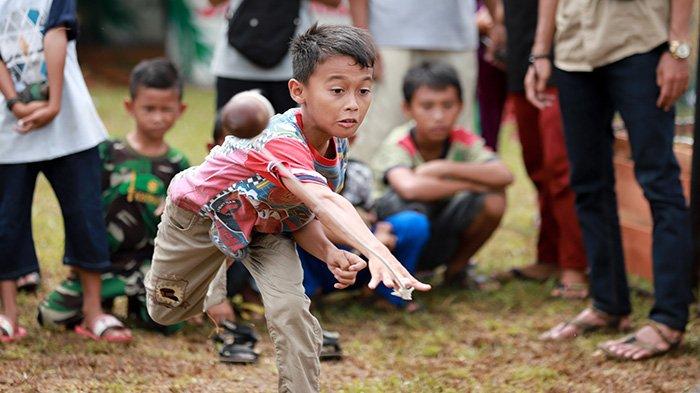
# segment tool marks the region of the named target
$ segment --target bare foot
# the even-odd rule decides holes
[[[610,357],[622,360],[630,360],[637,361],[664,354],[676,347],[681,343],[684,334],[661,323],[652,323],[641,328],[633,335],[614,340],[606,341],[598,346],[602,350]]]
[[[561,323],[557,325],[541,335],[539,340],[550,341],[560,341],[573,339],[583,334],[604,328],[612,328],[623,331],[629,329],[630,325],[629,316],[622,317],[612,316],[596,310],[592,308],[586,308],[570,321]]]

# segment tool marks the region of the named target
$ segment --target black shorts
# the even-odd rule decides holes
[[[430,204],[428,214],[431,227],[431,235],[423,250],[417,266],[417,270],[430,270],[444,264],[448,263],[458,249],[462,233],[470,227],[477,216],[483,210],[485,194],[479,193],[462,192],[447,200]]]
[[[425,214],[430,222],[431,233],[430,238],[423,250],[417,266],[418,270],[429,270],[448,262],[457,250],[462,233],[470,227],[477,216],[483,209],[484,205],[485,194],[479,193],[462,192],[442,201],[428,203],[404,200],[394,192],[391,191],[376,201],[376,208],[377,216],[382,219],[402,211],[410,210]]]

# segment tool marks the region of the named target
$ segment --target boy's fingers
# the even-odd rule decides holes
[[[395,289],[397,285],[394,281],[390,276],[391,275],[388,275],[384,276],[382,281],[385,286],[389,288]]]
[[[350,285],[347,285],[339,283],[335,283],[334,286],[334,288],[339,289],[344,289],[348,287]]]
[[[353,279],[353,281],[357,274],[356,272],[343,270],[336,268],[333,269],[333,274],[337,277],[341,277],[345,279]]]
[[[420,291],[428,291],[432,288],[431,285],[423,283],[419,281],[414,279],[411,283],[411,287]]]
[[[381,277],[377,274],[373,274],[368,286],[371,289],[375,289],[378,285],[381,280]]]
[[[367,268],[367,263],[363,260],[360,259],[359,261],[353,263],[349,268],[350,271],[354,271],[355,272],[363,270],[366,266]]]

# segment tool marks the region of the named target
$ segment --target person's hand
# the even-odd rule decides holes
[[[680,96],[684,93],[688,86],[689,80],[689,64],[687,59],[676,59],[668,52],[664,52],[661,57],[656,70],[656,82],[660,89],[660,93],[656,103],[657,107],[661,108],[665,111],[669,111]]]
[[[21,119],[29,115],[38,109],[44,107],[48,105],[48,101],[33,101],[29,103],[17,102],[12,107],[12,113],[17,119]]]
[[[436,174],[440,172],[439,169],[444,166],[444,164],[449,160],[439,159],[433,159],[435,160],[430,160],[421,164],[416,166],[413,171],[415,175],[424,176],[436,176]]]
[[[489,44],[486,48],[486,51],[484,55],[485,60],[492,65],[502,70],[506,69],[504,56],[506,45],[506,31],[505,26],[501,23],[495,23],[489,30]]]
[[[366,267],[367,263],[363,259],[356,255],[347,251],[335,248],[334,250],[330,251],[325,260],[328,268],[338,282],[334,284],[334,288],[339,289],[344,289],[355,283],[357,273]]]
[[[389,252],[385,258],[396,273],[401,283],[397,282],[389,269],[375,256],[370,257],[368,264],[371,275],[371,279],[368,285],[370,289],[375,289],[382,282],[386,287],[398,290],[402,285],[407,288],[413,288],[422,291],[427,291],[431,289],[430,285],[420,282],[409,273],[400,262],[395,259]]]
[[[524,84],[526,92],[526,96],[529,102],[540,110],[552,105],[555,96],[546,93],[547,83],[551,76],[551,61],[547,58],[537,58],[531,66],[529,67],[525,77]]]
[[[392,225],[388,222],[383,221],[377,223],[374,230],[374,234],[376,238],[390,250],[392,250],[396,247],[397,239],[396,235],[393,234],[393,229]]]
[[[36,109],[28,115],[19,119],[17,123],[16,130],[21,133],[25,133],[42,127],[51,122],[56,117],[59,112],[59,109],[48,105]]]

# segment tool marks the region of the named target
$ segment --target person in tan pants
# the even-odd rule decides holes
[[[319,355],[321,340],[321,327],[309,311],[309,302],[302,285],[302,270],[291,238],[308,252],[326,263],[338,282],[334,287],[341,289],[353,284],[358,271],[368,265],[372,276],[369,286],[373,289],[381,282],[404,295],[409,287],[426,292],[431,287],[414,279],[366,226],[350,202],[336,193],[342,188],[345,173],[348,138],[355,134],[371,102],[372,68],[376,55],[371,39],[365,31],[349,26],[314,26],[292,42],[294,78],[289,81],[290,95],[300,106],[272,118],[264,132],[253,140],[228,137],[222,146],[214,148],[202,164],[181,173],[172,181],[155,245],[152,267],[146,282],[149,315],[158,323],[183,320],[220,301],[223,258],[245,264],[260,287],[270,332],[275,347],[279,376],[279,390],[283,392],[315,392],[319,390]],[[335,247],[328,236],[341,243],[352,246],[369,258],[367,263],[355,255]]]

